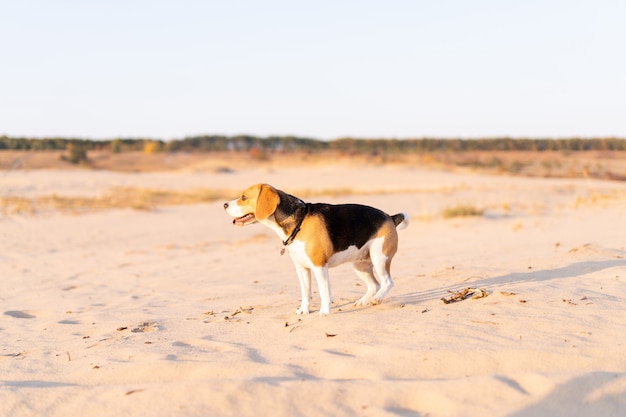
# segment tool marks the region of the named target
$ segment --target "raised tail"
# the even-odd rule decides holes
[[[406,213],[402,212],[404,213],[399,213],[392,216],[391,217],[398,231],[406,228],[408,227],[410,222],[409,217]]]

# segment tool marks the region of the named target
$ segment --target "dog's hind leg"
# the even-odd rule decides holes
[[[367,286],[367,290],[365,294],[360,299],[355,302],[354,306],[356,307],[363,306],[367,305],[378,290],[380,286],[374,275],[372,262],[368,259],[366,260],[360,260],[353,263],[354,270],[358,277],[362,279]]]
[[[301,306],[296,310],[296,314],[308,314],[311,296],[311,270],[300,265],[296,264],[296,269],[299,280],[301,292]]]
[[[390,291],[394,284],[388,267],[384,265],[378,265],[374,264],[374,268],[378,277],[380,278],[380,287],[374,296],[370,301],[371,304],[380,304],[389,291]]]
[[[392,252],[384,251],[384,239],[376,239],[370,250],[370,256],[376,276],[380,282],[380,287],[374,296],[370,301],[371,304],[380,304],[384,298],[394,285],[390,272],[391,261],[395,253],[395,248]]]

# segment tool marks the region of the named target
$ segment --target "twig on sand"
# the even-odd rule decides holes
[[[460,301],[470,298],[475,299],[487,297],[489,295],[485,289],[480,289],[468,287],[463,290],[456,292],[448,290],[448,292],[453,295],[445,299],[445,297],[440,299],[446,304],[454,303]]]

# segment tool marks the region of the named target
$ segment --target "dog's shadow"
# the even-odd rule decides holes
[[[514,272],[504,275],[470,281],[463,281],[456,284],[441,288],[398,295],[390,298],[393,302],[404,304],[420,304],[429,301],[438,300],[445,296],[449,295],[449,291],[457,291],[465,287],[484,288],[489,292],[498,289],[503,289],[514,284],[522,283],[551,281],[572,278],[604,270],[615,267],[626,266],[626,259],[619,259],[577,262],[570,265],[558,268],[524,272]]]

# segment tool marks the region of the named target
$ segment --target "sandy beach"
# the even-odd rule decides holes
[[[334,303],[330,316],[318,316],[319,300],[315,291],[310,315],[296,316],[300,292],[294,268],[288,256],[280,256],[281,241],[261,224],[235,229],[220,200],[200,204],[166,205],[144,210],[105,208],[75,214],[50,209],[29,213],[0,211],[0,416],[318,416],[623,416],[626,412],[626,183],[585,179],[540,179],[427,169],[406,165],[240,166],[232,171],[195,170],[137,173],[86,170],[0,170],[0,198],[49,196],[96,197],[121,187],[179,190],[214,189],[233,196],[253,183],[266,182],[311,201],[370,204],[392,214],[403,211],[410,215],[411,226],[399,232],[400,245],[391,270],[396,284],[382,305],[354,309],[353,304],[366,290],[348,264],[330,270]],[[483,296],[446,304],[441,300],[467,288],[484,289]],[[477,213],[464,217],[462,207],[476,208]]]

